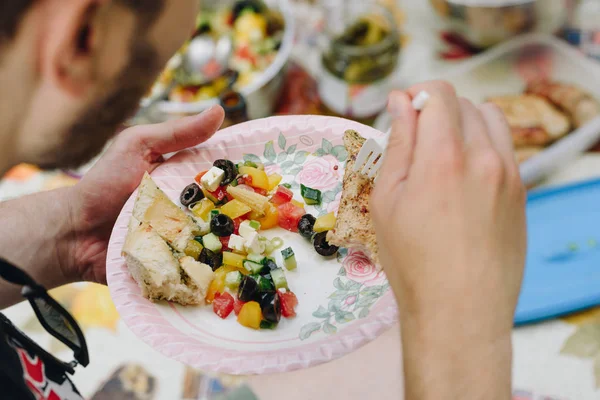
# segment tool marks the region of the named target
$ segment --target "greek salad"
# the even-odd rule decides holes
[[[316,218],[305,211],[305,205],[314,205],[322,203],[321,191],[301,185],[301,201],[296,200],[288,184],[282,184],[282,176],[278,174],[266,174],[263,164],[246,161],[236,164],[228,159],[216,160],[210,169],[199,173],[193,182],[181,191],[180,203],[189,209],[202,230],[202,234],[191,241],[185,252],[187,256],[210,266],[215,273],[206,295],[206,303],[211,304],[215,314],[224,319],[234,313],[242,326],[255,329],[275,329],[281,318],[295,318],[298,300],[288,282],[286,275],[300,269],[293,249],[286,246],[280,237],[269,239],[262,233],[275,228],[282,228],[299,234],[311,242],[315,251],[320,255],[326,257],[334,256],[339,249],[327,242],[327,232],[335,228],[336,216],[332,213]],[[278,265],[275,255],[279,250],[283,265]]]

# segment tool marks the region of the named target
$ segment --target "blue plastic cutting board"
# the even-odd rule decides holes
[[[559,316],[600,304],[600,180],[593,180],[566,186],[533,192],[529,195],[527,207],[528,233],[528,251],[524,281],[515,318],[515,324],[522,324]]]

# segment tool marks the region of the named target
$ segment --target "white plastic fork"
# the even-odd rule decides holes
[[[368,139],[363,145],[357,157],[353,169],[355,172],[361,170],[360,173],[371,179],[376,176],[383,162],[391,129],[390,129],[383,138],[372,139]],[[422,90],[412,101],[413,108],[419,112],[423,109],[430,97],[428,93]]]

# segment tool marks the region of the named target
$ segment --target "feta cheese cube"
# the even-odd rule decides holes
[[[245,249],[245,241],[243,237],[234,234],[230,236],[229,243],[229,247],[233,250],[243,252]]]
[[[252,221],[246,220],[240,224],[239,230],[240,236],[244,237],[243,238],[247,239],[260,228],[260,224],[256,221]]]
[[[259,255],[264,253],[265,249],[265,245],[263,241],[260,240],[260,235],[255,231],[250,234],[248,238],[246,238],[245,245],[246,251],[251,254],[255,254]]]
[[[225,172],[221,169],[217,167],[212,167],[201,179],[201,183],[204,188],[209,191],[213,192],[217,190],[224,178]]]

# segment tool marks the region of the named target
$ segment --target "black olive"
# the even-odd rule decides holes
[[[278,268],[278,267],[275,261],[271,260],[272,259],[267,259],[266,263],[265,264],[268,268],[269,269],[268,272],[270,275],[270,271],[271,271]]]
[[[259,303],[261,307],[263,318],[267,321],[275,323],[279,322],[281,318],[281,307],[279,297],[276,293],[265,293],[260,296]]]
[[[224,214],[218,214],[211,219],[210,226],[211,232],[216,235],[220,237],[227,237],[233,234],[235,229],[233,221],[231,218]]]
[[[213,164],[213,166],[218,168],[224,171],[225,173],[224,177],[221,183],[222,186],[226,185],[230,183],[237,177],[238,173],[237,168],[234,163],[229,160],[222,159],[216,160]]]
[[[313,244],[316,251],[319,255],[326,257],[331,256],[337,253],[339,249],[339,247],[332,245],[328,244],[326,237],[328,232],[322,232],[314,235],[313,240]]]
[[[246,10],[250,10],[256,13],[261,13],[265,10],[261,3],[255,0],[239,0],[233,5],[232,11],[233,19],[236,20],[240,16],[242,12]]]
[[[314,234],[313,228],[316,221],[315,217],[309,214],[304,214],[299,221],[298,226],[299,233],[305,238],[310,239]]]
[[[180,201],[183,206],[187,207],[202,200],[205,196],[201,189],[195,182],[185,187],[180,196]]]
[[[258,283],[251,277],[247,276],[243,276],[243,277],[238,290],[238,297],[240,301],[246,302],[255,300],[257,298],[258,288]]]
[[[215,253],[210,250],[204,247],[200,255],[199,260],[201,263],[209,265],[212,269],[214,271],[219,268],[223,265],[223,257],[222,253]]]
[[[223,73],[222,77],[226,78],[227,82],[227,87],[232,87],[237,81],[239,77],[239,72],[235,70],[229,69]]]

